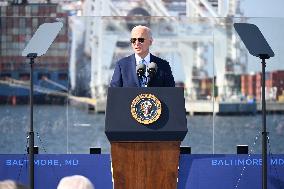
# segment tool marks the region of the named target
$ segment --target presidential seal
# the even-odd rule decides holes
[[[131,113],[134,119],[138,122],[144,124],[150,124],[158,120],[161,114],[161,103],[158,98],[151,94],[140,94],[132,101],[131,108]]]

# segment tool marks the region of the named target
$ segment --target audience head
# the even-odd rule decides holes
[[[0,189],[27,189],[29,188],[19,183],[14,182],[16,181],[10,180],[3,180],[5,181],[0,181]]]
[[[75,175],[71,176],[68,176],[61,179],[58,185],[57,189],[94,189],[93,185],[89,179],[83,176],[79,175]]]

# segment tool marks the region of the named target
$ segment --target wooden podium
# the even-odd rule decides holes
[[[184,104],[183,89],[179,88],[109,88],[106,113],[106,125],[105,132],[111,144],[111,153],[113,173],[114,183],[114,189],[177,189],[178,166],[180,151],[180,144],[187,132],[185,111]],[[134,98],[141,94],[150,94],[154,95],[161,101],[162,109],[160,117],[156,122],[146,125],[137,122],[132,116],[130,108]]]
[[[176,189],[177,185],[179,150],[180,142],[112,142],[111,147],[113,174],[115,189],[133,189],[131,188],[140,189],[155,189],[159,188],[166,189]]]

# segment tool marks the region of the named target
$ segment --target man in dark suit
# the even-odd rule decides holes
[[[130,41],[134,52],[135,53],[127,57],[123,58],[117,62],[115,68],[110,85],[112,87],[145,87],[146,82],[148,87],[174,87],[175,85],[174,77],[173,77],[170,65],[167,61],[153,55],[149,52],[149,48],[152,44],[153,40],[152,36],[151,31],[148,27],[139,25],[133,28],[131,32],[131,39]],[[155,74],[150,80],[145,82],[141,78],[137,76],[136,67],[140,62],[147,65],[153,62],[157,65],[157,69]],[[146,70],[146,76],[148,74]]]

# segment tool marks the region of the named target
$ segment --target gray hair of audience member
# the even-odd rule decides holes
[[[75,175],[71,176],[68,176],[61,179],[57,187],[57,189],[94,189],[94,187],[90,180],[87,178],[81,175]]]
[[[27,189],[29,188],[19,183],[14,182],[16,181],[10,180],[3,180],[5,181],[0,181],[0,189]]]

